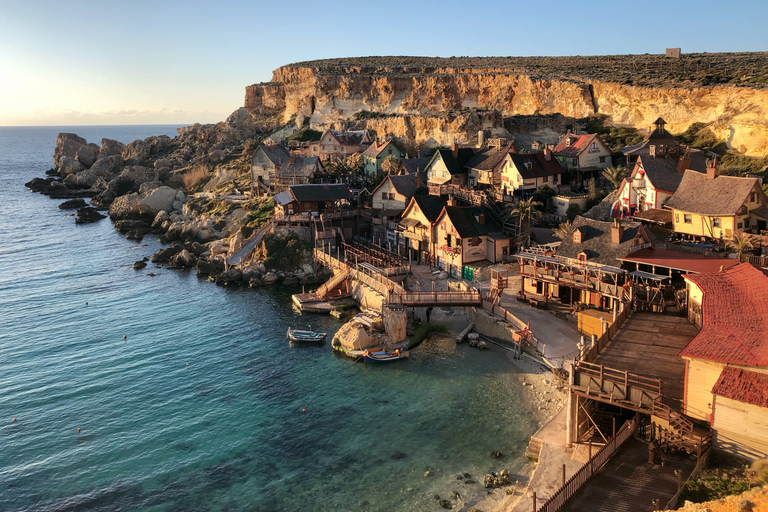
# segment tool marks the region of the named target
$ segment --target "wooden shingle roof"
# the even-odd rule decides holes
[[[676,210],[706,215],[735,215],[747,199],[750,193],[758,182],[757,178],[747,178],[728,176],[718,176],[713,179],[708,179],[706,174],[687,170],[676,191],[667,202],[665,206]]]
[[[600,221],[578,216],[573,221],[571,233],[561,242],[556,251],[556,256],[578,259],[579,253],[584,252],[587,256],[587,261],[589,262],[618,267],[621,265],[619,258],[623,258],[629,253],[632,242],[639,234],[650,241],[655,238],[638,223],[621,223],[624,228],[620,243],[613,243],[611,233],[614,223]],[[574,230],[579,230],[582,234],[580,243],[574,242],[572,234]]]
[[[762,407],[768,407],[768,374],[759,373],[731,366],[726,366],[722,371],[717,381],[712,389],[712,394],[745,403]]]

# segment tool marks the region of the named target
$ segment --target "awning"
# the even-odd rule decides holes
[[[275,202],[280,206],[284,206],[291,203],[295,201],[294,197],[290,189],[275,195],[274,198]]]
[[[633,276],[645,279],[649,279],[657,281],[662,281],[666,280],[671,279],[670,276],[666,276],[640,271],[633,271],[628,274]]]
[[[759,217],[763,219],[768,220],[768,207],[763,206],[749,211],[750,214]]]
[[[427,184],[430,185],[442,185],[449,181],[450,181],[450,177],[433,177],[428,180]]]

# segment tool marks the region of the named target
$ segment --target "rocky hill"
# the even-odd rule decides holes
[[[695,122],[707,123],[714,134],[728,142],[729,146],[747,154],[760,156],[768,154],[768,52],[757,53],[689,54],[678,60],[655,55],[588,57],[465,58],[383,57],[337,59],[305,62],[284,66],[274,71],[272,81],[246,87],[245,108],[255,114],[277,116],[287,123],[325,127],[353,126],[376,129],[377,133],[409,138],[416,143],[429,145],[446,144],[457,138],[471,143],[479,128],[502,134],[505,130],[505,120],[513,116],[560,114],[568,118],[579,119],[595,113],[607,115],[609,124],[646,129],[661,115],[672,132],[682,132]]]

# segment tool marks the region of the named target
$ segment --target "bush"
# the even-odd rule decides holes
[[[273,235],[267,235],[264,239],[264,246],[266,253],[266,257],[264,264],[268,269],[289,270],[295,269],[301,262],[304,249],[304,244],[294,233],[285,236]]]
[[[581,207],[577,204],[571,204],[566,211],[566,216],[568,220],[568,221],[573,222],[576,216],[578,216],[581,212]]]
[[[202,164],[198,164],[193,167],[183,176],[182,181],[187,192],[195,192],[202,188],[211,178],[208,168]]]

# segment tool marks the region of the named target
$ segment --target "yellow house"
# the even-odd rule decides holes
[[[432,264],[433,257],[434,224],[447,202],[443,197],[431,195],[419,195],[413,197],[402,214],[398,227],[398,238],[406,247],[408,251],[402,251],[415,259],[421,264]]]
[[[714,167],[708,167],[706,174],[686,170],[677,190],[667,202],[666,207],[673,210],[673,228],[676,233],[714,239],[732,240],[735,234],[745,232],[758,232],[768,230],[768,200],[757,179],[727,176],[717,176]]]
[[[546,185],[559,192],[562,181],[562,174],[566,171],[548,149],[541,152],[530,154],[519,154],[513,153],[507,154],[499,167],[501,178],[501,186],[507,194],[511,194],[514,190],[532,191],[541,185]]]
[[[739,408],[746,413],[746,408],[716,398],[718,381],[725,379],[726,384],[732,385],[726,377],[737,370],[768,375],[768,276],[748,263],[743,263],[719,272],[690,274],[684,276],[688,293],[688,317],[702,329],[680,354],[686,363],[683,412],[689,416],[721,426],[730,432],[734,427],[735,418],[734,411]],[[761,427],[768,437],[768,430],[760,426],[765,417],[763,412],[755,412],[750,415],[757,423],[744,424],[745,428],[753,430]],[[722,443],[719,447],[737,454],[737,448],[724,432],[719,437]],[[745,456],[743,445],[738,451],[738,455]],[[743,414],[738,421],[747,421],[747,416]],[[719,409],[715,407],[718,403],[723,406]],[[715,441],[719,438],[716,430]]]
[[[438,149],[426,165],[425,169],[428,179],[428,185],[430,189],[430,194],[440,195],[443,190],[443,186],[448,184],[459,186],[463,186],[467,184],[467,170],[463,167],[474,155],[474,148],[459,148],[455,142],[450,149]]]

